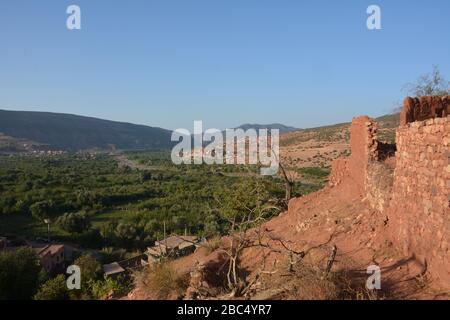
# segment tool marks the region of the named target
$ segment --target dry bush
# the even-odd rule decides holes
[[[157,262],[143,270],[135,274],[136,286],[148,296],[158,300],[177,299],[183,296],[189,284],[189,279],[188,275],[179,275],[172,267],[168,261],[160,261],[162,262]]]
[[[370,290],[366,288],[365,279],[364,276],[362,280],[360,277],[351,276],[348,272],[342,271],[330,274],[330,280],[336,285],[337,293],[337,298],[345,300],[381,300],[386,298],[383,293],[377,290]]]
[[[221,237],[220,239],[219,235],[208,240],[203,246],[206,250],[205,254],[208,255],[216,250],[220,247],[221,241]]]
[[[330,300],[339,299],[339,287],[328,277],[324,277],[324,271],[304,262],[299,262],[294,265],[290,265],[287,263],[280,264],[279,272],[263,276],[261,280],[261,291],[256,294],[257,299],[282,300]]]
[[[280,264],[279,272],[271,274],[265,275],[261,278],[261,282],[255,296],[258,299],[281,300],[377,300],[386,298],[380,292],[369,290],[365,287],[365,282],[358,278],[358,279],[346,272],[338,271],[332,271],[327,274],[325,268],[314,265],[303,260],[298,262],[294,265],[290,265],[287,261]]]

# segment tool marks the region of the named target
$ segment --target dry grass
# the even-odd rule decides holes
[[[170,265],[168,261],[162,261],[153,264],[142,271],[135,274],[136,286],[149,297],[160,300],[174,299],[178,299],[184,295],[189,283],[189,279],[188,275],[179,275]]]
[[[217,236],[210,239],[202,246],[206,249],[205,254],[208,255],[213,252],[219,248],[221,243],[221,239],[220,236]]]
[[[338,271],[330,272],[326,277],[323,269],[303,261],[296,264],[291,272],[280,272],[273,275],[264,276],[255,295],[251,299],[274,300],[375,300],[384,299],[384,296],[376,290],[368,290],[365,286],[364,282],[355,279],[347,273]]]

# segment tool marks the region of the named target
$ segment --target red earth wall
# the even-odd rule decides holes
[[[382,144],[377,141],[377,124],[366,116],[354,118],[351,127],[351,157],[337,159],[333,164],[330,179],[330,188],[339,184],[356,184],[362,197],[367,200],[371,207],[388,215],[394,241],[406,254],[415,256],[426,263],[431,274],[439,279],[439,283],[450,283],[450,114],[448,97],[406,98],[401,115],[401,122],[396,134],[396,150],[394,166],[382,155]]]

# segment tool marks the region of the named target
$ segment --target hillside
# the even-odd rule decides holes
[[[171,131],[165,129],[75,115],[43,112],[13,111],[0,110],[0,133],[4,138],[0,148],[7,150],[23,150],[25,144],[29,146],[44,146],[61,150],[104,149],[123,149],[127,150],[146,149],[168,149],[173,145],[170,140]],[[345,123],[307,129],[298,129],[280,124],[244,124],[238,127],[245,130],[252,128],[257,130],[263,128],[280,130],[281,136],[281,151],[284,161],[290,166],[303,167],[328,166],[333,159],[348,153],[349,123]],[[398,114],[382,116],[378,120],[380,127],[379,134],[381,140],[391,141],[395,139],[394,128],[398,125],[399,119]]]
[[[302,129],[281,135],[280,140],[280,151],[283,162],[289,167],[329,167],[332,161],[338,157],[348,155],[350,151],[349,139],[350,135],[349,131],[350,123],[338,124],[314,128]],[[399,124],[399,114],[384,115],[376,119],[379,127],[378,134],[379,141],[390,142],[395,142],[395,129]]]
[[[397,115],[381,117],[380,124],[366,116],[354,118],[350,128],[351,155],[334,161],[329,182],[321,191],[290,199],[287,211],[252,228],[237,231],[219,239],[211,240],[192,254],[169,262],[169,267],[182,279],[187,278],[184,295],[186,299],[309,300],[372,299],[448,299],[450,278],[448,224],[445,218],[449,214],[448,197],[448,184],[450,169],[447,159],[450,113],[435,117],[435,108],[428,108],[428,114],[414,112],[406,106],[401,114],[410,113],[409,117],[402,117],[402,125],[397,128],[397,154],[386,157],[385,145],[379,141],[379,131],[395,126]],[[139,283],[134,291],[128,295],[128,299],[155,299],[155,286]],[[336,131],[338,137],[344,129],[339,125]],[[418,110],[427,110],[420,103]],[[420,153],[424,161],[417,161]]]
[[[159,128],[105,120],[94,118],[75,115],[43,112],[13,111],[0,110],[0,133],[6,136],[22,139],[30,140],[42,144],[46,144],[53,148],[67,150],[74,150],[98,148],[103,149],[167,149],[172,145],[170,139],[171,135],[171,131]]]

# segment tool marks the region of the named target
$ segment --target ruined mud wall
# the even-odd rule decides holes
[[[388,206],[390,202],[392,193],[393,179],[393,173],[394,169],[392,165],[389,163],[378,161],[373,161],[369,163],[368,168],[366,174],[365,197],[368,201],[371,207],[381,212],[383,212]]]
[[[361,116],[353,119],[350,129],[350,137],[351,153],[350,157],[336,159],[332,164],[332,169],[329,181],[331,186],[335,186],[341,183],[355,183],[358,187],[359,193],[367,199],[372,207],[381,210],[385,209],[389,202],[390,198],[392,185],[393,167],[383,162],[387,157],[388,151],[390,152],[392,148],[382,143],[378,142],[377,137],[378,124],[366,116]]]
[[[358,191],[371,207],[387,215],[393,241],[398,247],[403,249],[405,255],[413,256],[425,262],[431,275],[438,279],[438,283],[450,285],[450,112],[449,97],[405,98],[404,107],[401,113],[401,124],[397,130],[395,158],[391,156],[393,151],[391,147],[377,141],[377,124],[367,117],[358,117],[353,120],[351,128],[351,157],[334,160],[329,186],[355,184],[359,186]]]
[[[450,115],[450,96],[439,97],[435,96],[423,96],[425,97],[413,98],[409,97],[405,98],[403,108],[400,115],[400,125],[403,126],[409,123],[417,121],[421,121],[434,118],[444,118]]]
[[[377,124],[367,116],[362,116],[353,119],[350,129],[350,139],[351,155],[347,158],[340,158],[335,160],[332,164],[332,172],[329,180],[331,186],[339,184],[345,179],[350,179],[352,184],[354,182],[362,193],[365,189],[366,175],[368,163],[377,157],[377,147],[378,143],[376,139]]]
[[[430,267],[441,279],[445,278],[450,281],[450,165],[450,116],[443,118],[437,118],[409,123],[399,127],[397,131],[397,143],[396,164],[392,194],[392,198],[389,211],[395,227],[398,231],[397,238],[403,246],[405,253],[415,254],[425,259]],[[405,103],[405,108],[409,107]]]

